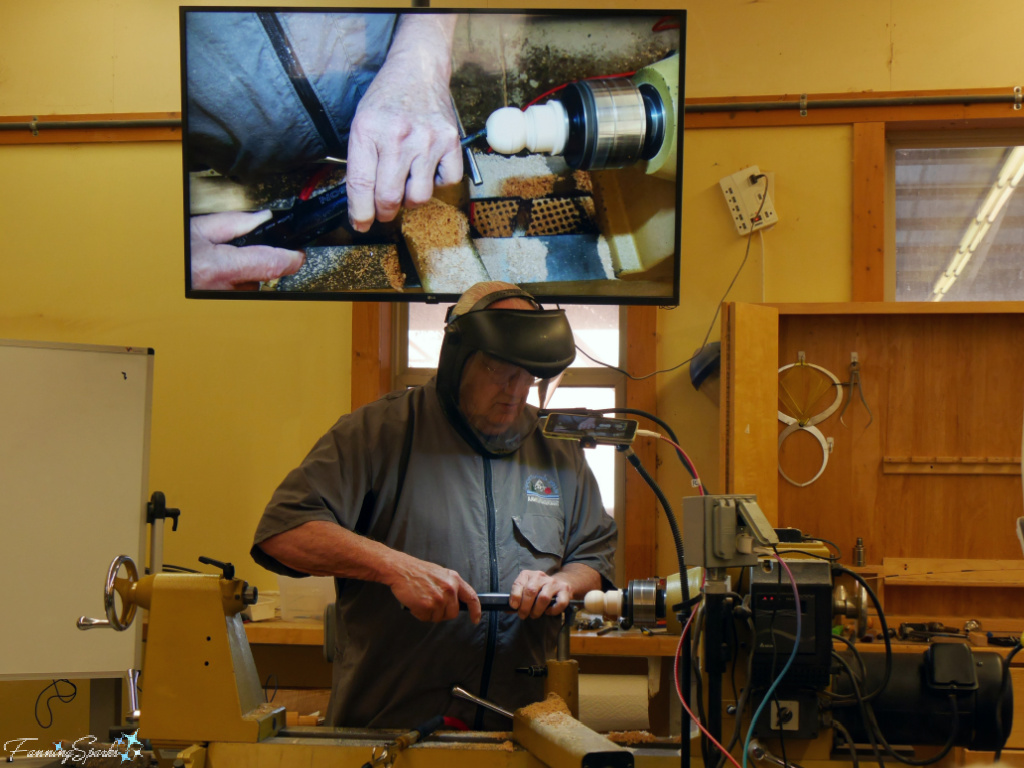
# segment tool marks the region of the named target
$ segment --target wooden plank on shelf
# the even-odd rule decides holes
[[[324,639],[324,626],[322,621],[286,621],[277,619],[260,622],[248,622],[244,625],[249,644],[294,645],[303,645],[322,646]]]
[[[1024,587],[1024,560],[989,560],[925,558],[893,558],[885,557],[882,564],[882,577],[887,587],[900,586],[938,587],[942,586],[959,587]]]
[[[679,635],[658,634],[646,635],[636,631],[614,632],[599,636],[594,632],[573,632],[570,641],[570,650],[573,655],[656,657],[669,657],[675,655],[679,642]]]

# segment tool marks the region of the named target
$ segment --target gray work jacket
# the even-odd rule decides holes
[[[300,575],[264,553],[258,545],[267,538],[312,520],[335,522],[398,550],[456,571],[478,592],[507,592],[523,569],[553,573],[570,562],[594,567],[607,585],[612,581],[616,526],[603,508],[597,484],[577,443],[546,439],[536,429],[513,455],[496,459],[483,458],[469,447],[443,415],[433,380],[426,385],[393,394],[341,418],[276,491],[259,524],[251,553],[258,563],[280,574]],[[387,586],[338,578],[336,611],[338,626],[329,725],[411,728],[440,713],[458,717],[472,727],[505,730],[512,725],[503,718],[449,695],[455,683],[506,708],[514,709],[543,698],[541,679],[517,674],[515,669],[540,664],[553,657],[561,616],[521,621],[515,614],[489,613],[475,627],[464,612],[456,619],[436,624],[420,622],[399,604]]]
[[[391,14],[335,13],[273,13],[282,34],[273,40],[255,12],[193,12],[188,16],[186,60],[187,132],[188,157],[227,175],[249,181],[263,174],[285,172],[328,155],[345,155],[350,126],[359,102],[385,60],[397,17]]]

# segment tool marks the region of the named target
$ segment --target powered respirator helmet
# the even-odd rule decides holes
[[[528,293],[509,283],[490,282],[477,284],[468,290],[456,305],[449,309],[440,354],[437,376],[437,393],[447,418],[466,441],[483,456],[496,457],[513,453],[537,425],[536,413],[525,410],[506,431],[497,435],[485,434],[474,428],[460,406],[459,395],[463,371],[472,354],[480,352],[522,368],[538,379],[551,379],[562,373],[575,360],[575,345],[571,328],[563,310],[546,310]],[[535,309],[491,308],[495,303],[512,298],[520,298],[531,304]]]

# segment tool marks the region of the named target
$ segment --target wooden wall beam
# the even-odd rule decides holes
[[[374,401],[390,391],[392,376],[392,322],[391,305],[384,302],[355,302],[352,306],[352,322],[351,411]]]
[[[858,302],[885,301],[885,233],[887,176],[886,155],[886,125],[880,122],[854,123],[853,130],[852,290],[852,300]]]

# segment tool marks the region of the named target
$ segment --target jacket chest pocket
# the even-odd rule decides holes
[[[518,547],[519,570],[538,570],[550,574],[561,568],[564,545],[565,524],[561,514],[552,514],[533,512],[526,512],[512,517],[513,526]]]

